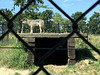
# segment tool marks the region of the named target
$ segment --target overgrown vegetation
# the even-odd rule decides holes
[[[25,46],[20,42],[16,39],[9,39],[9,41],[10,42],[4,41],[8,39],[4,39],[3,41],[0,42],[0,46],[3,47],[15,47],[19,48],[20,47],[24,49],[15,49],[13,48],[9,49],[11,48],[7,49],[9,48],[1,49],[0,50],[0,66],[5,66],[11,68],[21,69],[25,69],[29,68],[27,69],[34,67],[33,63],[29,63],[28,60],[28,55],[26,51],[24,50]],[[2,45],[2,42],[3,42],[4,45]],[[6,45],[7,44],[9,45]]]
[[[85,50],[88,49],[92,49],[87,45],[80,39],[76,39],[76,48],[81,49],[83,50],[79,51],[76,51],[76,53],[77,63],[74,65],[65,65],[64,67],[60,66],[52,65],[54,66],[49,65],[45,66],[46,70],[52,74],[53,75],[90,75],[88,74],[95,75],[99,75],[100,73],[100,57],[97,53],[92,50]],[[33,65],[35,64],[29,63],[28,62],[28,56],[27,51],[26,53],[24,49],[0,49],[0,66],[5,66],[9,68],[22,69],[30,69],[31,73],[30,71],[29,75],[33,75],[31,74],[37,70],[35,69],[37,69],[39,68]],[[95,46],[98,48],[100,48],[100,45],[99,47],[100,43],[99,40],[100,36],[98,35],[89,35],[89,36],[88,40]],[[21,42],[17,42],[15,38],[14,37],[13,42],[10,43],[9,41],[9,45],[6,46],[10,46],[21,47],[25,48],[23,44]],[[42,71],[37,75],[45,75],[43,71]],[[11,40],[12,39],[10,35],[10,39],[8,40]],[[5,43],[8,43],[6,40]],[[14,74],[17,75],[17,74],[18,73]],[[0,44],[2,44],[1,42]]]
[[[100,36],[98,35],[92,35],[94,34],[91,35],[89,34],[88,38],[85,38],[91,43],[92,43],[95,47],[100,49],[100,39],[99,41]],[[77,38],[76,41],[75,47],[79,49],[80,47],[81,49],[84,48],[91,49],[84,41],[79,38]]]

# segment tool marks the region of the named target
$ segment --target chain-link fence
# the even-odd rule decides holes
[[[32,75],[35,75],[41,71],[41,70],[47,74],[48,75],[50,75],[50,73],[45,69],[43,63],[44,65],[44,60],[46,59],[55,52],[57,48],[61,45],[67,40],[75,33],[87,44],[96,52],[100,55],[100,51],[95,47],[87,40],[82,36],[78,30],[78,25],[79,27],[78,23],[82,18],[94,8],[100,3],[100,0],[97,0],[96,3],[95,3],[87,10],[79,17],[75,20],[72,19],[67,13],[62,10],[64,9],[62,9],[52,0],[47,0],[53,5],[61,12],[72,22],[72,32],[60,41],[52,48],[50,48],[41,58],[40,55],[33,50],[19,35],[13,30],[13,28],[15,24],[13,22],[17,17],[19,15],[28,7],[30,6],[28,5],[30,5],[36,0],[32,0],[27,4],[26,5],[26,6],[19,11],[19,12],[10,19],[5,15],[7,14],[5,14],[0,11],[0,13],[5,19],[8,23],[7,22],[7,26],[8,28],[6,32],[5,30],[5,34],[4,32],[2,36],[1,34],[0,40],[2,40],[5,36],[11,32],[13,34],[14,34],[15,37],[23,43],[26,47],[27,48],[36,56],[36,58],[38,61],[33,64],[40,66],[39,67],[39,69]]]

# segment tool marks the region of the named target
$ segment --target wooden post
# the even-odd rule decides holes
[[[60,27],[58,22],[58,25],[57,32],[60,33]]]
[[[68,53],[68,64],[73,65],[76,63],[75,58],[76,58],[75,53],[75,38],[70,38],[67,42],[67,47],[68,51],[67,49]]]
[[[28,61],[30,62],[34,62],[35,57],[34,57],[33,53],[29,50],[27,50],[28,54]],[[28,38],[28,42],[29,46],[34,47],[35,47],[35,38]],[[33,50],[35,50],[34,48]]]

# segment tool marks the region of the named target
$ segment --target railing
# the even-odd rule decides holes
[[[38,65],[39,65],[39,69],[32,75],[35,75],[41,71],[42,69],[43,71],[44,72],[48,75],[50,75],[49,71],[48,73],[47,71],[44,67],[43,63],[45,59],[46,59],[55,52],[57,48],[67,40],[75,33],[87,44],[96,52],[100,55],[100,51],[95,47],[87,40],[80,34],[78,30],[78,25],[79,27],[78,23],[84,16],[94,8],[100,3],[100,0],[97,0],[96,3],[95,3],[87,10],[79,17],[75,20],[72,19],[67,13],[63,11],[64,10],[60,8],[54,1],[50,0],[47,0],[53,5],[61,12],[72,22],[72,29],[73,29],[71,33],[60,41],[58,41],[60,42],[56,44],[53,48],[49,49],[47,53],[45,53],[41,58],[40,55],[33,50],[20,36],[19,38],[19,35],[13,30],[14,24],[13,22],[19,14],[23,12],[28,6],[32,4],[35,0],[31,0],[28,4],[25,4],[27,5],[23,8],[15,15],[10,19],[5,15],[7,14],[5,14],[0,11],[0,13],[5,19],[8,23],[7,24],[8,28],[6,32],[0,37],[0,41],[1,40],[10,32],[24,44],[36,57],[37,60],[39,60],[35,63],[33,64]]]
[[[44,31],[44,32],[53,33],[71,33],[72,31],[72,24],[68,24],[56,23],[53,22],[52,24],[45,24]],[[88,35],[88,28],[87,24],[83,24],[79,25],[78,31],[81,33],[87,33]],[[28,33],[30,31],[28,27],[26,26],[28,25],[24,25],[24,29],[23,27],[24,30],[23,33]],[[39,27],[34,27],[33,31],[34,29],[34,33],[39,33]],[[84,27],[84,28],[83,29],[83,27]]]

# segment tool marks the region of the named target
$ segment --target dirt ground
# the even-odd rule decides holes
[[[22,75],[27,75],[31,72],[28,70],[17,70],[6,68],[2,67],[1,69],[0,67],[0,75],[15,75],[13,74],[18,73]]]
[[[5,67],[1,67],[0,70],[0,75],[14,75],[15,73],[19,73],[21,75],[27,75],[32,71],[28,70],[20,70],[10,69]],[[46,69],[46,67],[53,68],[56,73],[64,70],[66,67],[65,65],[63,66],[50,65],[44,66]]]

